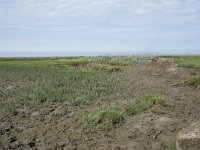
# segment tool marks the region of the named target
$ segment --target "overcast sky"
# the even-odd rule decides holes
[[[76,53],[81,55],[99,53],[110,53],[114,54],[123,53],[145,53],[149,54],[154,53],[200,53],[200,0],[0,0],[0,55],[11,51],[16,53],[25,52],[37,53],[41,51],[54,53],[59,52],[63,52],[71,54]]]

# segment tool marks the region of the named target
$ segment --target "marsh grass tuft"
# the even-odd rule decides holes
[[[200,76],[198,75],[192,75],[188,78],[187,83],[188,85],[196,88],[200,86]]]
[[[170,144],[169,145],[169,150],[177,150],[176,145],[176,138],[172,139]]]
[[[104,107],[100,109],[95,110],[87,116],[84,119],[82,123],[83,123],[84,127],[90,126],[99,125],[99,127],[111,128],[117,125],[118,124],[122,123],[125,119],[125,114],[122,112],[120,107],[116,105],[111,105],[113,106],[105,107]]]
[[[82,126],[88,128],[86,127],[96,126],[105,128],[110,129],[117,126],[119,124],[123,123],[127,118],[127,117],[142,113],[142,112],[151,108],[155,106],[159,106],[166,107],[171,106],[171,102],[169,100],[166,96],[158,95],[148,95],[150,96],[146,96],[137,98],[124,102],[117,102],[109,106],[105,106],[101,108],[98,108],[94,110],[90,113],[82,118],[81,122]]]

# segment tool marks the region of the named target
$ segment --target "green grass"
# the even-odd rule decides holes
[[[66,59],[62,58],[64,59],[59,59],[53,62],[52,65],[59,66],[60,67],[71,66],[76,67],[81,66],[81,67],[86,65],[90,63],[89,62],[87,59],[83,58],[79,57],[81,58],[70,59]]]
[[[93,111],[82,118],[81,123],[83,126],[84,127],[88,128],[89,127],[94,127],[110,129],[117,126],[117,125],[122,123],[130,116],[136,115],[141,113],[151,108],[159,106],[164,107],[172,106],[169,100],[166,96],[156,95],[148,95],[150,96],[146,96],[137,98],[124,102],[120,102],[114,103],[109,106],[104,106],[104,107],[93,110]]]
[[[176,145],[176,138],[174,138],[169,145],[169,150],[177,150]]]
[[[76,105],[84,104],[99,97],[108,96],[117,90],[117,84],[116,80],[110,77],[92,72],[83,71],[79,69],[75,69],[68,67],[64,69],[55,67],[47,67],[46,64],[36,65],[33,63],[29,62],[29,64],[24,64],[24,62],[20,63],[15,63],[5,62],[0,64],[0,75],[2,81],[8,81],[17,86],[19,82],[21,86],[17,88],[15,87],[9,90],[5,90],[4,97],[8,99],[14,98],[17,104],[18,103],[24,104],[29,103],[41,103],[48,102],[67,101]]]
[[[150,96],[145,96],[141,98],[137,98],[129,101],[125,103],[124,102],[123,108],[125,113],[126,111],[126,114],[130,115],[134,115],[142,112],[154,106],[160,105],[158,106],[163,106],[165,107],[170,105],[169,100],[168,101],[167,97],[160,95],[148,95]]]
[[[200,56],[188,56],[181,58],[177,60],[177,63],[181,66],[187,67],[190,68],[196,68],[200,69]]]
[[[16,107],[20,107],[23,105],[34,105],[51,102],[66,102],[73,105],[83,105],[102,97],[106,98],[119,92],[123,85],[121,85],[118,79],[114,78],[113,73],[121,71],[121,67],[125,65],[133,65],[136,63],[142,62],[149,59],[152,59],[152,56],[107,56],[85,57],[43,57],[21,58],[0,58],[0,83],[11,84],[11,89],[3,89],[3,99],[10,100],[9,103],[11,104],[3,104],[0,108],[2,108],[7,105],[13,106],[13,111]],[[12,113],[12,109],[7,109]]]
[[[161,57],[172,58],[176,58],[177,60],[176,59],[177,64],[183,67],[191,68],[195,68],[200,69],[200,55],[186,55],[180,56],[182,55],[178,56],[180,55],[175,56],[177,55],[172,56],[174,55],[171,55],[167,56],[159,56]]]
[[[125,119],[125,115],[123,111],[122,111],[120,106],[114,105],[108,107],[104,107],[100,109],[95,110],[91,113],[86,116],[83,120],[83,125],[88,127],[89,126],[93,126],[98,125],[102,127],[110,128],[118,124],[123,122]]]
[[[200,76],[198,75],[192,75],[188,78],[187,83],[188,85],[196,88],[200,86]]]

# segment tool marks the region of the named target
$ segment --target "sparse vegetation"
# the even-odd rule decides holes
[[[156,61],[160,57],[146,56],[97,56],[95,57],[63,57],[29,58],[0,58],[0,117],[1,121],[0,126],[0,149],[10,147],[27,149],[31,146],[26,143],[33,143],[33,148],[49,149],[54,148],[100,149],[115,148],[111,145],[118,146],[122,149],[126,147],[133,150],[132,145],[136,145],[136,149],[152,149],[152,147],[159,149],[176,149],[175,142],[170,140],[176,135],[176,131],[189,123],[185,122],[190,114],[190,121],[196,121],[199,110],[198,102],[200,81],[198,66],[199,56],[170,56],[177,59],[160,59],[163,61]],[[174,66],[174,61],[181,62],[174,72],[169,72],[168,68]],[[184,68],[188,65],[181,65],[185,62],[190,60],[194,61],[191,64],[192,69]],[[187,82],[182,82],[189,74]],[[159,76],[152,75],[159,72]],[[108,142],[111,147],[108,148]],[[31,140],[27,140],[29,136]]]
[[[177,150],[176,145],[176,138],[174,138],[171,142],[169,146],[169,150]]]
[[[146,59],[150,59],[152,57],[132,56],[100,56],[96,57],[69,57],[35,58],[4,58],[0,59],[0,66],[1,68],[0,73],[3,80],[11,80],[23,82],[28,82],[30,86],[21,87],[19,92],[15,89],[14,89],[6,93],[11,97],[15,97],[19,103],[23,104],[37,102],[41,103],[48,102],[67,101],[72,103],[75,105],[85,104],[89,101],[112,93],[117,90],[118,86],[117,85],[118,82],[113,78],[105,75],[99,74],[99,72],[106,73],[111,73],[120,71],[122,69],[118,66],[112,66],[115,65],[126,65],[135,63]],[[82,67],[79,70],[72,67],[78,67]]]
[[[91,70],[96,71],[101,71],[110,73],[114,72],[118,72],[121,71],[121,68],[116,66],[102,65],[96,65],[92,67]]]
[[[191,86],[196,88],[200,86],[200,76],[196,75],[192,75],[188,78],[187,83],[187,84]]]
[[[180,57],[177,61],[177,63],[181,66],[187,67],[190,68],[200,68],[200,56],[186,56],[184,57]]]
[[[85,127],[97,125],[99,125],[99,127],[110,128],[111,128],[121,123],[125,120],[125,116],[126,114],[121,110],[121,106],[114,104],[111,106],[104,106],[103,108],[97,109],[92,112],[85,117],[81,122],[83,125]]]
[[[137,98],[124,102],[117,102],[108,106],[104,106],[104,107],[93,110],[91,113],[84,117],[81,123],[86,127],[91,126],[98,125],[98,127],[105,127],[108,129],[115,127],[116,125],[122,123],[128,116],[132,116],[141,113],[146,110],[155,106],[162,106],[164,107],[171,106],[171,104],[169,100],[166,96],[156,95],[148,95],[150,96],[146,96]]]
[[[129,56],[126,55],[122,56],[104,56],[90,57],[91,62],[99,64],[105,64],[113,66],[121,66],[134,65],[132,64],[143,62],[147,60],[153,59],[156,56],[141,56],[143,55],[137,56]]]
[[[68,68],[63,69],[55,68],[56,67],[51,68],[43,67],[44,66],[39,67],[22,65],[17,67],[11,66],[1,67],[1,72],[8,72],[5,74],[5,78],[11,78],[15,80],[18,78],[21,82],[29,82],[29,85],[25,87],[20,89],[19,93],[17,89],[13,89],[12,94],[10,90],[7,94],[13,97],[17,98],[18,102],[25,104],[31,102],[37,102],[42,103],[47,101],[50,102],[67,101],[76,103],[83,103],[90,100],[94,100],[96,98],[101,96],[110,94],[116,90],[115,86],[114,79],[105,76],[101,76],[97,74],[91,72],[87,72]]]
[[[18,113],[16,108],[14,104],[12,103],[7,105],[2,109],[4,109],[5,115],[9,115],[13,116],[17,114]]]
[[[67,59],[69,58],[65,59],[64,58],[62,59],[58,59],[51,64],[57,66],[62,67],[71,66],[76,67],[80,67],[78,66],[82,67],[88,64],[90,62],[84,58],[81,57],[79,58],[72,59],[74,58],[70,59]]]
[[[170,55],[168,56],[158,56],[161,57],[171,58],[175,58],[177,59],[176,61],[178,65],[189,68],[195,68],[199,69],[200,67],[200,55],[187,55],[183,56],[179,55],[181,56],[177,55],[177,56],[172,55],[172,56]]]

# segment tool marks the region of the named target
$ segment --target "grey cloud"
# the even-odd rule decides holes
[[[200,0],[138,0],[76,0],[19,0],[13,1],[3,2],[0,6],[0,24],[5,24],[13,26],[41,26],[45,27],[50,26],[66,26],[105,26],[116,27],[127,26],[144,25],[162,23],[168,23],[191,22],[199,22],[200,14]]]

